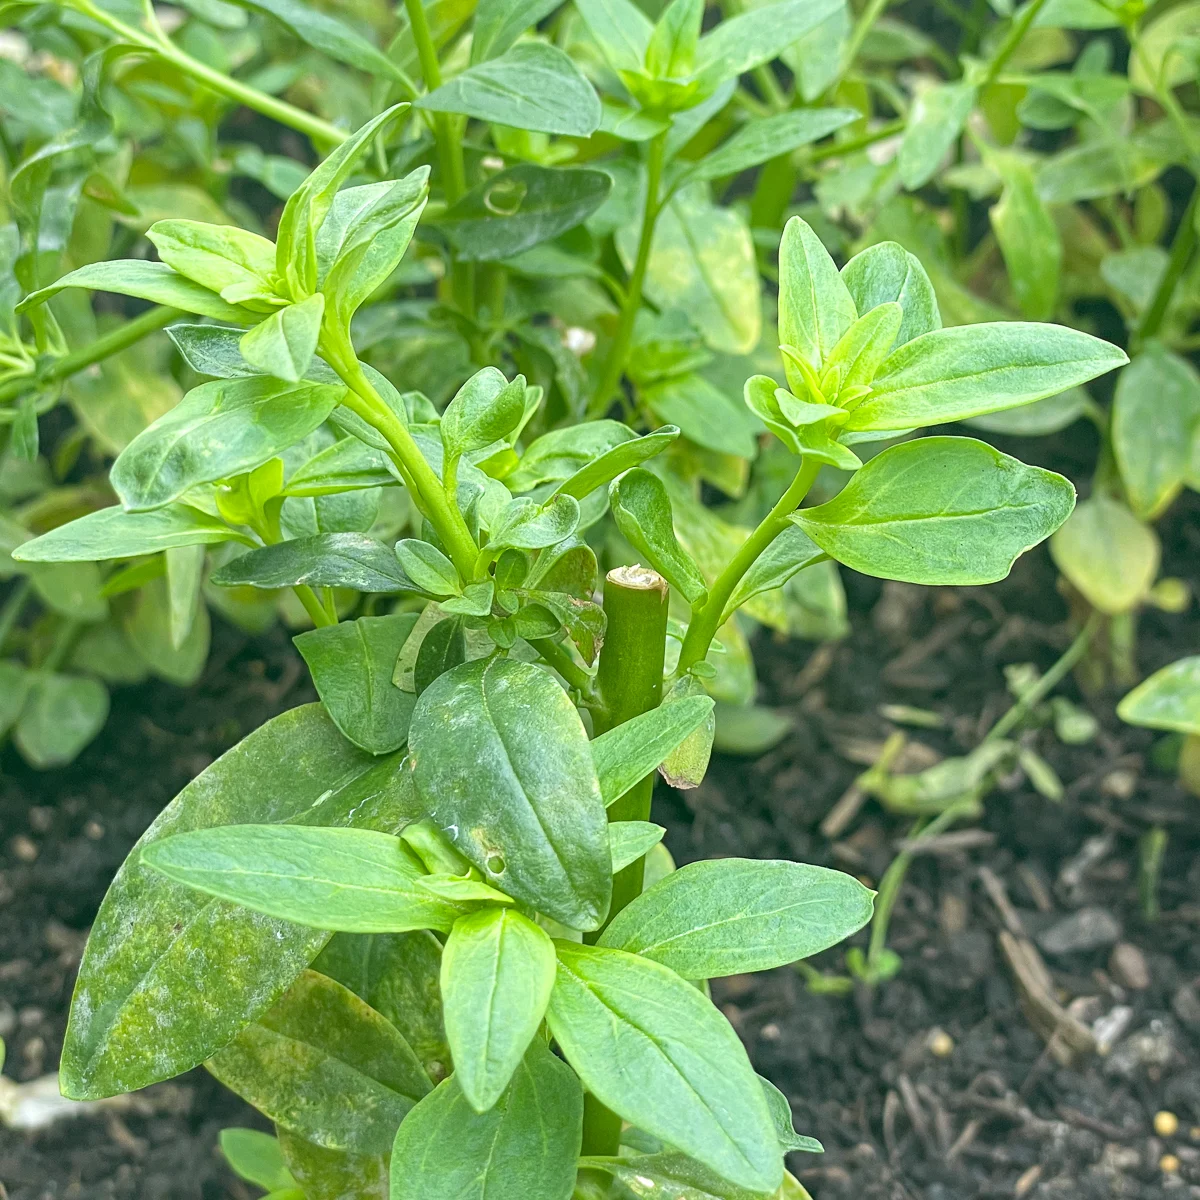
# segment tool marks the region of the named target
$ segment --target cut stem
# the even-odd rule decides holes
[[[605,580],[604,605],[608,623],[598,665],[597,684],[602,707],[594,713],[595,733],[600,734],[656,707],[661,703],[669,595],[667,583],[654,571],[640,567],[622,567],[609,572]],[[619,1150],[622,1119],[589,1094],[585,1097],[583,1153],[591,1155],[616,1155]],[[609,821],[648,820],[655,776],[653,772],[608,808]],[[639,859],[614,875],[609,921],[642,891],[645,860]],[[585,934],[585,942],[595,943],[602,930]]]
[[[613,340],[609,347],[589,409],[589,417],[602,416],[619,385],[625,365],[637,315],[641,305],[644,282],[651,252],[656,223],[662,208],[659,195],[666,153],[666,132],[657,135],[650,141],[647,154],[647,183],[641,230],[634,265],[630,275]]]
[[[725,608],[742,578],[754,563],[787,526],[790,514],[796,510],[814,483],[820,468],[819,461],[805,459],[792,483],[771,511],[746,540],[712,585],[707,598],[698,611],[694,611],[683,644],[676,674],[681,677],[691,667],[705,658],[724,616]]]

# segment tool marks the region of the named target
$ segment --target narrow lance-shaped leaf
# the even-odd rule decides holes
[[[651,822],[634,820],[609,822],[609,838],[612,857],[612,867],[614,874],[640,859],[661,841],[666,832],[664,827]]]
[[[604,1105],[633,1124],[695,1158],[735,1184],[760,1192],[772,1192],[782,1180],[782,1157],[765,1097],[741,1044],[728,1022],[706,997],[667,968],[648,959],[611,949],[558,942],[558,975],[547,1016],[551,1032],[586,1088]]]
[[[395,836],[366,829],[262,825],[245,824],[193,831],[157,841],[142,852],[142,862],[170,879],[265,914],[320,929],[357,933],[396,932],[427,928],[448,930],[465,909],[435,897],[416,883],[423,875]]]
[[[814,368],[818,367],[858,316],[854,301],[834,262],[814,231],[800,217],[793,217],[785,227],[779,253],[779,337],[781,344],[794,347]],[[785,360],[791,391],[803,395],[805,390],[804,377]]]
[[[679,436],[679,429],[672,425],[666,425],[641,437],[620,444],[606,451],[558,485],[556,492],[572,496],[581,501],[598,488],[609,483],[619,475],[662,452]]]
[[[486,908],[457,920],[447,939],[442,959],[441,982],[446,1032],[455,1067],[455,1077],[472,1108],[480,1114],[489,1111],[504,1093],[536,1033],[546,1009],[555,975],[555,954],[552,940],[540,927],[514,909]]]
[[[682,867],[642,894],[613,919],[598,943],[655,960],[688,979],[708,978],[766,970],[815,955],[853,934],[871,919],[873,893],[847,873],[800,863],[729,858],[698,862]]]
[[[820,109],[801,109],[749,121],[724,143],[706,156],[688,172],[690,176],[709,180],[732,176],[775,157],[824,138],[839,128],[860,118],[859,110],[847,108],[824,108]]]
[[[1017,556],[1051,535],[1069,516],[1076,500],[1071,483],[1058,474],[1026,465],[974,439],[937,437],[901,443],[872,458],[833,500],[817,507],[798,510],[789,518],[834,560],[876,577],[928,584],[983,584],[1005,578]]]
[[[375,539],[360,533],[332,533],[291,540],[251,551],[232,560],[212,573],[211,582],[223,586],[249,586],[266,589],[305,585],[316,587],[344,587],[367,593],[390,593],[418,590],[400,567],[394,551]]]

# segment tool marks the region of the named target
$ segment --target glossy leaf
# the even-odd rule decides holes
[[[523,162],[492,175],[470,190],[437,218],[437,223],[464,261],[493,261],[513,257],[577,227],[606,200],[613,182],[606,172],[584,168],[547,168]]]
[[[102,561],[149,554],[175,547],[218,543],[233,540],[250,542],[249,538],[204,512],[185,504],[173,504],[152,511],[130,513],[118,506],[101,509],[59,526],[40,537],[24,543],[11,555],[16,561],[33,562]]]
[[[429,630],[421,642],[413,669],[415,691],[419,695],[441,675],[466,661],[466,653],[463,623],[461,618],[453,617],[440,621]]]
[[[293,639],[311,673],[320,698],[340,730],[355,744],[374,754],[388,753],[405,743],[416,697],[393,686],[392,677],[397,659],[418,618],[415,612],[376,617],[363,617],[299,634]]]
[[[1187,359],[1153,344],[1131,362],[1119,377],[1112,410],[1112,445],[1131,510],[1141,519],[1152,520],[1163,513],[1193,473],[1192,460],[1200,440],[1200,375]]]
[[[571,536],[578,526],[580,518],[579,504],[571,495],[561,493],[553,495],[542,505],[523,497],[514,500],[503,509],[490,533],[488,544],[491,549],[498,550],[505,547],[534,550],[556,545]]]
[[[847,873],[801,863],[726,858],[697,862],[681,868],[638,897],[611,921],[598,944],[636,954],[663,964],[687,979],[709,978],[765,970],[809,957],[847,938],[871,920],[873,893]]]
[[[240,824],[200,830],[161,839],[142,852],[142,862],[176,882],[268,915],[318,929],[358,933],[382,933],[426,929],[447,930],[464,910],[416,886],[422,874],[395,836],[367,829]]]
[[[84,1099],[130,1091],[186,1071],[206,1059],[270,1006],[325,943],[328,934],[261,916],[170,881],[141,862],[142,850],[166,836],[243,821],[369,825],[381,819],[391,821],[393,760],[376,760],[348,743],[317,704],[297,707],[267,722],[197,776],[152,824],[117,874],[95,920],[80,969],[62,1058],[61,1079],[65,1094]]]
[[[1023,464],[973,439],[937,437],[901,443],[874,457],[833,500],[817,507],[798,510],[789,518],[834,560],[876,577],[931,584],[990,583],[1005,577],[1018,556],[1050,535],[1068,518],[1074,505],[1074,490],[1069,481],[1055,473]]]
[[[304,1200],[389,1200],[388,1159],[385,1154],[367,1155],[327,1149],[289,1132],[285,1129],[278,1128],[280,1146],[290,1171],[302,1188]],[[264,1200],[300,1200],[300,1197],[266,1197]]]
[[[1117,614],[1132,612],[1145,601],[1158,573],[1161,557],[1160,540],[1152,528],[1141,521],[1121,502],[1099,493],[1080,504],[1050,542],[1051,555],[1059,570],[1093,607],[1104,613]]]
[[[308,373],[317,345],[326,298],[318,293],[301,302],[283,307],[244,335],[240,343],[241,356],[249,363],[267,374],[289,382],[299,382]]]
[[[391,1152],[391,1200],[553,1200],[569,1200],[575,1184],[576,1163],[582,1139],[583,1093],[576,1075],[535,1038],[501,1100],[485,1114],[476,1113],[468,1103],[455,1076],[445,1081],[415,1107],[401,1125]]]
[[[781,587],[801,570],[822,560],[826,554],[797,526],[793,525],[782,532],[756,560],[739,582],[726,606],[722,623],[746,602],[761,594]]]
[[[687,738],[709,720],[714,702],[706,696],[691,696],[668,705],[662,705],[617,726],[593,740],[590,744],[605,807],[610,806],[638,782],[655,770]]]
[[[494,886],[571,928],[596,929],[606,916],[612,887],[604,807],[586,733],[572,702],[548,673],[530,664],[497,658],[463,664],[440,676],[420,696],[408,737],[415,782],[429,815]]]
[[[177,273],[164,263],[139,260],[116,260],[90,264],[69,273],[50,285],[25,297],[17,307],[21,313],[43,303],[64,289],[76,287],[99,291],[108,291],[145,300],[230,323],[244,323],[255,318],[248,310],[225,301],[214,292]]]
[[[759,1192],[774,1190],[782,1180],[782,1159],[765,1097],[735,1032],[708,999],[670,970],[651,960],[611,949],[558,942],[559,968],[547,1016],[552,1034],[585,1086],[601,1103],[631,1123],[693,1157],[733,1183]]]
[[[895,242],[880,242],[862,251],[848,261],[840,273],[859,314],[864,315],[881,304],[896,302],[902,306],[903,318],[895,344],[902,345],[925,333],[942,328],[942,322],[936,295],[928,275],[918,259]]]
[[[484,449],[515,431],[524,416],[526,387],[524,376],[519,375],[510,383],[498,369],[489,367],[478,372],[459,390],[443,414],[439,429],[443,445],[448,454],[458,455]]]
[[[692,605],[702,602],[707,593],[705,582],[695,562],[679,544],[672,524],[671,503],[664,484],[648,470],[635,468],[614,481],[610,491],[610,502],[614,518],[621,533],[659,574],[663,576]]]
[[[716,715],[712,712],[706,721],[684,739],[659,765],[658,771],[673,788],[687,790],[700,786],[707,771],[713,747],[716,728]],[[696,675],[688,674],[675,682],[664,698],[662,707],[666,707],[691,698],[707,697],[703,683]]]
[[[243,295],[271,294],[275,260],[275,245],[259,235],[228,225],[215,225],[197,221],[172,219],[156,222],[145,234],[157,250],[161,261],[181,275],[218,294],[228,288]]]
[[[899,347],[882,365],[872,384],[872,394],[853,410],[845,426],[849,430],[908,430],[1011,408],[1053,395],[1113,370],[1129,360],[1119,348],[1082,332],[1060,326],[1000,322],[947,328],[930,332]]]
[[[246,379],[212,381],[194,389],[173,409],[134,439],[113,464],[110,479],[125,508],[135,511],[154,509],[177,499],[189,488],[252,470],[314,431],[329,416],[344,392],[343,387],[305,382],[289,384],[263,376]]]
[[[1194,656],[1180,659],[1156,672],[1126,695],[1118,705],[1117,712],[1121,719],[1130,724],[1177,732],[1190,736],[1200,736],[1200,657]]]
[[[555,976],[555,954],[553,942],[541,928],[515,910],[494,906],[458,919],[450,933],[442,956],[441,981],[446,1033],[455,1065],[455,1077],[473,1110],[485,1114],[501,1098],[541,1024]]]
[[[689,174],[708,180],[734,175],[780,155],[824,138],[836,130],[860,118],[858,110],[847,108],[820,108],[816,109],[799,109],[749,121],[719,147],[705,156]]]
[[[393,550],[365,534],[353,533],[332,533],[300,538],[253,550],[230,561],[212,573],[211,582],[224,586],[249,586],[268,589],[302,585],[317,587],[343,587],[362,592],[390,593],[416,590],[415,585],[403,572]]]
[[[430,543],[417,539],[403,539],[395,546],[395,554],[402,570],[418,589],[434,596],[443,597],[458,595],[462,590],[462,584],[453,563],[439,550]]]
[[[609,822],[609,839],[612,858],[612,867],[614,874],[640,859],[661,841],[666,832],[665,828],[651,822],[633,820]]]
[[[961,81],[935,85],[919,93],[912,104],[905,132],[897,157],[900,178],[906,189],[914,190],[923,186],[934,176],[963,129],[976,100],[977,90],[973,84]]]
[[[500,57],[475,64],[417,101],[418,106],[430,111],[456,113],[532,131],[588,138],[600,125],[601,111],[599,97],[573,61],[561,50],[547,42],[519,42]]]
[[[168,327],[167,332],[187,364],[199,374],[216,378],[234,378],[251,376],[260,373],[241,356],[240,342],[246,331],[222,326],[183,323]]]
[[[671,425],[665,425],[641,437],[623,442],[603,452],[591,462],[581,468],[558,485],[556,492],[572,496],[581,501],[598,488],[609,483],[617,476],[659,454],[679,436],[679,429]]]
[[[779,339],[781,344],[794,347],[811,366],[817,368],[857,318],[855,303],[846,284],[829,254],[815,232],[800,217],[793,217],[785,227],[779,253]],[[793,392],[804,395],[804,377],[785,359],[789,383]]]
[[[288,1131],[327,1149],[377,1155],[387,1151],[403,1118],[430,1089],[430,1083],[414,1053],[395,1028],[345,987],[317,972],[306,970],[273,1007],[244,1029],[206,1064],[218,1079]]]

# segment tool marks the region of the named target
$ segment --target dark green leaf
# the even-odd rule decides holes
[[[671,425],[666,425],[639,438],[621,443],[602,453],[593,461],[582,467],[554,489],[582,501],[596,489],[611,482],[618,475],[660,453],[678,437],[680,429]]]
[[[211,581],[222,586],[249,586],[267,589],[304,585],[316,587],[343,587],[362,592],[390,593],[416,590],[415,585],[402,571],[393,550],[367,535],[356,533],[333,533],[301,538],[254,550],[232,560],[212,573]]]
[[[524,31],[536,25],[558,7],[560,0],[481,0],[476,10],[471,47],[471,64],[477,63],[504,54]]]
[[[464,662],[466,658],[464,629],[461,618],[453,617],[438,622],[427,632],[420,645],[414,667],[414,685],[418,696],[441,675]]]

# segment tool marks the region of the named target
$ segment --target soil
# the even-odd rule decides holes
[[[902,958],[897,977],[871,990],[815,995],[793,968],[714,982],[713,995],[743,1037],[759,1070],[789,1094],[799,1130],[822,1139],[824,1156],[793,1156],[792,1168],[817,1200],[942,1200],[1200,1196],[1200,948],[1197,944],[1200,810],[1151,756],[1157,739],[1114,720],[1112,691],[1084,699],[1070,679],[1058,691],[1091,709],[1103,726],[1094,741],[1068,747],[1046,728],[1027,737],[1066,785],[1061,802],[1046,801],[1019,772],[1000,780],[981,817],[916,857],[893,917],[889,944]],[[847,575],[853,635],[832,648],[759,639],[762,700],[792,718],[795,732],[758,760],[718,757],[699,790],[658,794],[656,811],[681,862],[708,855],[784,857],[841,867],[875,885],[911,822],[869,800],[832,840],[818,828],[892,729],[879,706],[908,705],[938,714],[943,728],[907,730],[914,740],[945,756],[969,750],[1008,704],[1002,667],[1020,661],[1049,667],[1071,638],[1047,554],[1029,554],[1006,583],[987,589],[912,589]],[[49,774],[32,773],[7,749],[0,757],[0,1031],[8,1044],[7,1077],[27,1081],[55,1069],[82,941],[106,886],[133,841],[183,784],[263,719],[314,697],[284,634],[249,638],[222,627],[204,680],[189,692],[154,683],[119,692],[106,733],[70,768]],[[214,1147],[220,1127],[263,1122],[201,1071],[142,1093],[128,1111],[90,1113],[33,1135],[0,1130],[0,1200],[246,1200],[255,1193],[231,1177]],[[1110,1049],[1063,1065],[1064,1035],[1046,1040],[1030,1022],[1004,949],[1040,944],[1054,995],[1080,1026],[1109,1031]],[[1200,646],[1196,606],[1180,617],[1147,611],[1140,623],[1139,662],[1146,673]],[[1200,497],[1189,495],[1162,522],[1165,573],[1184,576],[1200,592]],[[1138,894],[1139,839],[1153,825],[1170,834],[1157,889],[1163,915],[1147,921]],[[1093,948],[1063,951],[1061,922],[1071,916]],[[1044,463],[1054,447],[1013,443],[1001,448]],[[835,948],[815,962],[824,973],[844,973],[844,952]],[[1156,1135],[1153,1118],[1163,1109],[1178,1116],[1177,1133]]]

